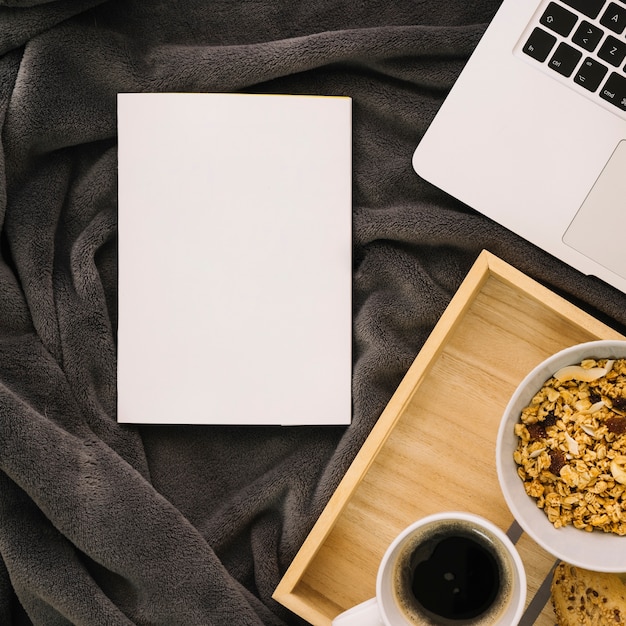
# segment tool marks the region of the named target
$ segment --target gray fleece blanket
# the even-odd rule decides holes
[[[412,361],[480,250],[486,248],[614,326],[626,324],[626,297],[547,256],[419,179],[411,169],[411,153],[500,3],[496,0],[393,0],[217,0],[212,2],[149,0],[0,0],[0,118],[2,123],[0,177],[0,624],[75,625],[298,625],[302,621],[271,599],[272,592]],[[116,424],[116,175],[116,93],[123,91],[253,92],[346,95],[354,99],[354,323],[353,422],[348,428],[133,427]]]

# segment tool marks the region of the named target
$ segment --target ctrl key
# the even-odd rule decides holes
[[[553,47],[556,42],[556,37],[540,28],[535,28],[531,34],[523,48],[523,52],[540,62],[544,62],[548,56]]]
[[[600,91],[600,96],[605,100],[612,103],[620,109],[626,112],[626,77],[623,76],[617,73],[612,73]]]

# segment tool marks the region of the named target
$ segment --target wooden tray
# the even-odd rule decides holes
[[[388,544],[405,526],[424,516],[438,511],[463,510],[483,515],[509,533],[516,542],[528,575],[528,606],[520,625],[554,626],[555,620],[549,599],[549,585],[555,560],[520,530],[505,503],[499,487],[495,467],[495,441],[501,414],[515,388],[528,371],[547,356],[569,345],[596,339],[623,338],[620,334],[489,253],[482,252],[404,378],[275,591],[273,598],[315,626],[328,626],[341,611],[374,596],[378,564]]]

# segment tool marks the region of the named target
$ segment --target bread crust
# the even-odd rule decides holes
[[[552,602],[559,626],[621,626],[626,625],[626,586],[617,574],[593,572],[561,562],[555,569],[551,586],[551,596]]]

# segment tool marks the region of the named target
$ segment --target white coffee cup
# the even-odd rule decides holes
[[[500,528],[480,516],[463,512],[446,512],[432,515],[415,522],[399,534],[385,552],[379,567],[376,585],[376,597],[342,613],[333,620],[333,626],[438,626],[449,624],[484,626],[516,626],[524,610],[526,598],[526,575],[522,561],[514,545]],[[468,555],[473,573],[469,576],[467,570]]]

